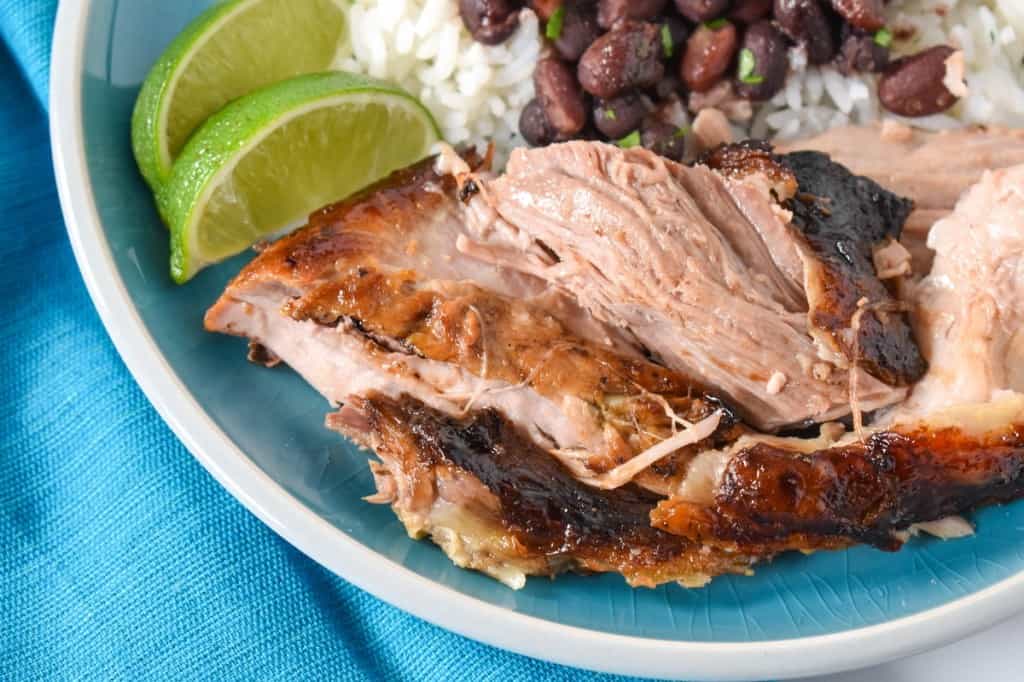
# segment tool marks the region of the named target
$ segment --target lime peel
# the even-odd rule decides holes
[[[440,136],[435,121],[419,102],[396,86],[362,76],[336,72],[303,76],[270,86],[233,102],[207,121],[186,145],[165,186],[157,193],[158,204],[172,227],[171,272],[176,282],[188,281],[200,268],[244,250],[248,245],[305,216],[329,201],[337,200],[426,155]]]

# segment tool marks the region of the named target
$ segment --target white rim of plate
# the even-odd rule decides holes
[[[97,210],[86,163],[81,96],[85,39],[91,0],[59,3],[51,61],[50,134],[59,196],[72,247],[88,291],[119,354],[156,410],[205,469],[253,514],[306,555],[358,587],[403,610],[443,628],[493,646],[556,663],[605,672],[661,678],[757,680],[826,674],[871,666],[958,640],[1018,613],[1024,605],[1024,571],[976,593],[923,612],[877,625],[827,635],[776,641],[731,643],[686,642],[619,635],[560,624],[498,607],[428,579],[362,545],[310,510],[259,469],[202,410],[158,349],[133,304],[114,263]]]

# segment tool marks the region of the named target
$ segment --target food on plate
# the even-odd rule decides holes
[[[783,92],[792,65],[827,65],[845,75],[878,74],[877,101],[890,112],[915,118],[949,111],[967,92],[963,83],[965,64],[963,52],[943,43],[890,58],[895,36],[882,0],[784,0],[637,2],[614,0],[567,0],[563,3],[465,0],[459,3],[460,15],[469,33],[482,44],[495,45],[513,35],[518,19],[516,8],[525,3],[545,21],[544,34],[551,50],[537,62],[534,75],[537,98],[523,108],[519,132],[534,146],[575,138],[591,139],[596,129],[599,138],[614,142],[628,138],[619,125],[605,126],[600,117],[615,110],[599,103],[619,97],[641,102],[644,120],[675,124],[676,130],[685,130],[684,102],[693,113],[731,101],[732,118],[743,125],[754,113],[749,103],[766,102]],[[567,106],[581,111],[584,93],[599,100],[592,120],[578,118],[570,129],[557,124]],[[560,75],[559,97],[550,96],[547,81],[556,70]],[[671,147],[667,154],[677,162],[684,157]],[[664,155],[664,147],[640,142]],[[550,135],[537,135],[547,122]],[[643,119],[632,128],[640,132]]]
[[[250,361],[295,369],[330,402],[326,426],[374,453],[372,503],[389,504],[412,537],[430,537],[457,563],[521,588],[528,576],[576,572],[617,572],[634,586],[702,585],[719,574],[745,574],[784,551],[834,550],[860,543],[895,551],[919,531],[951,539],[974,531],[962,514],[1024,496],[1024,98],[1019,75],[1024,14],[1003,0],[904,0],[648,0],[425,0],[280,3],[273,0],[237,0],[210,11],[173,44],[142,89],[133,132],[137,158],[172,234],[172,273],[177,282],[254,244],[258,252],[205,314],[207,330],[248,338]],[[274,67],[244,58],[259,40],[273,42]],[[288,61],[279,51],[317,23]],[[302,219],[304,227],[270,242]]]
[[[500,261],[507,267],[524,269],[569,292],[601,322],[632,332],[659,363],[697,377],[729,396],[752,425],[770,430],[849,415],[851,377],[857,381],[859,402],[868,411],[899,401],[924,368],[903,314],[894,309],[882,314],[856,308],[863,296],[882,309],[893,308],[891,297],[874,273],[870,252],[896,239],[910,205],[867,180],[855,178],[823,157],[800,154],[777,158],[760,146],[743,144],[716,151],[695,167],[683,167],[639,149],[621,150],[608,144],[572,143],[514,153],[503,176],[475,180],[488,210],[468,226],[479,242],[515,246],[543,242],[547,262],[514,257]],[[846,372],[855,354],[858,370]],[[817,177],[823,165],[834,173]],[[830,205],[828,216],[816,203]],[[850,249],[837,259],[836,248]],[[782,382],[779,391],[765,388]]]
[[[199,17],[169,45],[144,82],[135,107],[132,124],[133,149],[141,172],[155,191],[169,179],[172,166],[191,134],[209,117],[231,101],[265,86],[293,76],[327,70],[331,67],[345,32],[345,12],[334,0],[229,0],[215,5]]]
[[[426,155],[439,136],[431,114],[405,92],[389,84],[353,74],[328,72],[297,77],[268,87],[234,101],[204,123],[185,147],[157,199],[171,230],[171,274],[178,283],[189,280],[199,269],[238,253],[289,224],[293,225],[334,197],[347,195],[384,175]]]
[[[874,254],[893,247],[912,204],[815,152],[774,153],[764,143],[742,143],[712,150],[699,165],[684,167],[642,149],[623,149],[597,142],[571,142],[514,153],[505,174],[493,174],[476,154],[448,150],[310,218],[310,224],[268,248],[243,270],[207,314],[206,328],[248,337],[261,356],[291,364],[339,408],[327,424],[378,454],[373,501],[391,504],[411,535],[433,538],[456,562],[520,587],[527,576],[572,570],[621,572],[634,586],[673,581],[696,586],[721,573],[743,572],[783,551],[841,548],[861,541],[894,550],[917,528],[943,533],[949,517],[1024,494],[1024,398],[1015,372],[991,372],[984,389],[957,395],[928,387],[977,368],[937,362],[951,338],[933,328],[949,319],[927,315],[929,278],[898,299],[877,277]],[[998,198],[983,210],[969,197],[948,220],[990,226],[970,258],[997,258],[993,268],[1020,262],[1019,238],[997,228],[1024,205],[1024,194],[1012,191],[1021,169],[986,175],[974,191]],[[963,296],[997,295],[1010,310],[1024,310],[1019,272],[1011,268],[997,291],[964,284]],[[991,341],[990,366],[1013,367],[1017,339]],[[1012,320],[998,308],[987,308],[978,332]],[[821,423],[818,437],[786,436],[780,429]],[[851,416],[852,429],[831,420]]]

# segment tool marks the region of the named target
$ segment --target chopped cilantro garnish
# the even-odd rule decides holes
[[[887,28],[884,27],[877,31],[874,36],[874,42],[878,45],[886,48],[890,47],[893,41],[893,33]]]
[[[728,25],[729,21],[725,18],[721,18],[708,22],[704,22],[703,26],[711,30],[718,30]]]
[[[638,146],[641,142],[639,130],[636,130],[616,142],[619,147],[624,149]]]
[[[605,119],[610,120],[617,120],[617,114],[613,109],[609,108],[605,110],[603,115]]]
[[[548,39],[557,40],[561,35],[563,26],[565,11],[563,6],[559,6],[551,15],[546,25],[545,31],[545,35]]]
[[[740,81],[746,84],[756,85],[764,82],[764,77],[755,73],[756,65],[756,58],[753,52],[748,48],[743,48],[739,55],[738,77]]]
[[[667,24],[663,24],[660,32],[662,45],[665,58],[672,58],[674,47],[671,32]]]
[[[681,126],[674,131],[673,136],[676,140],[684,137],[691,132],[689,126]]]

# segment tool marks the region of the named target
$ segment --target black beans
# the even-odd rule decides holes
[[[598,0],[598,19],[600,26],[610,30],[617,22],[623,19],[644,20],[652,20],[662,12],[667,4],[667,0]]]
[[[603,32],[598,24],[596,13],[592,5],[580,2],[565,5],[561,29],[559,35],[553,42],[555,49],[561,58],[573,62],[577,61],[587,49]]]
[[[582,88],[596,97],[611,98],[629,89],[650,87],[656,84],[664,74],[660,29],[657,25],[643,22],[626,22],[602,36],[590,46],[580,59],[577,72]]]
[[[674,0],[676,7],[680,14],[694,22],[701,22],[713,20],[722,17],[728,8],[729,4],[729,0]]]
[[[952,107],[961,91],[946,78],[951,47],[938,47],[891,64],[889,50],[894,35],[884,28],[887,0],[459,0],[460,16],[476,40],[490,45],[504,40],[518,27],[519,10],[526,5],[541,19],[548,42],[534,73],[536,97],[522,110],[519,123],[522,136],[533,146],[573,139],[598,139],[644,146],[676,160],[683,157],[685,137],[676,126],[688,119],[684,102],[694,114],[713,106],[738,120],[751,115],[751,103],[770,99],[784,87],[789,67],[789,47],[795,42],[805,49],[810,65],[834,64],[843,74],[874,72],[883,74],[879,81],[879,96],[885,109],[907,116],[924,116]]]
[[[729,18],[746,24],[752,24],[772,13],[773,0],[735,0],[729,14]]]
[[[763,20],[747,28],[740,50],[737,78],[737,91],[741,96],[757,101],[769,99],[781,89],[785,83],[788,67],[787,47],[783,35],[770,20]]]
[[[530,146],[546,146],[555,140],[556,133],[547,120],[543,108],[537,99],[533,99],[522,110],[519,120],[519,129],[521,134]]]
[[[687,132],[685,128],[681,128],[661,120],[655,116],[648,116],[641,125],[640,138],[642,146],[660,155],[675,161],[680,161],[684,158],[686,145],[685,137]]]
[[[594,113],[594,122],[596,129],[609,139],[616,140],[625,137],[630,133],[638,128],[647,112],[647,108],[641,96],[635,92],[631,92],[606,100],[595,100]]]
[[[824,64],[831,60],[836,53],[837,47],[831,23],[819,0],[774,0],[774,16],[781,30],[793,40],[806,46],[809,61],[813,64]]]
[[[665,100],[671,97],[678,97],[683,95],[685,90],[684,83],[675,75],[667,74],[654,86],[652,94],[657,100]]]
[[[583,93],[570,66],[559,59],[549,57],[539,61],[534,72],[534,82],[537,98],[552,129],[561,136],[572,136],[580,132],[586,124],[587,118]]]
[[[839,15],[851,25],[864,31],[873,32],[880,30],[885,24],[885,17],[883,0],[831,0],[831,5]]]
[[[879,82],[878,94],[882,105],[891,112],[908,117],[919,117],[943,112],[955,104],[959,98],[949,91],[944,82],[947,72],[946,62],[955,52],[953,48],[946,46],[937,46],[914,55],[900,59],[890,65]]]
[[[880,72],[888,66],[890,57],[889,49],[874,36],[850,31],[845,37],[836,60],[836,66],[845,75],[849,75],[855,72]]]
[[[509,37],[518,27],[518,12],[522,4],[513,0],[459,0],[459,9],[462,20],[467,29],[476,41],[488,45],[499,44]]]
[[[732,23],[724,20],[713,24],[701,24],[689,39],[686,51],[680,65],[680,76],[690,89],[697,92],[705,92],[713,87],[727,71],[736,53],[738,40],[736,28]]]

